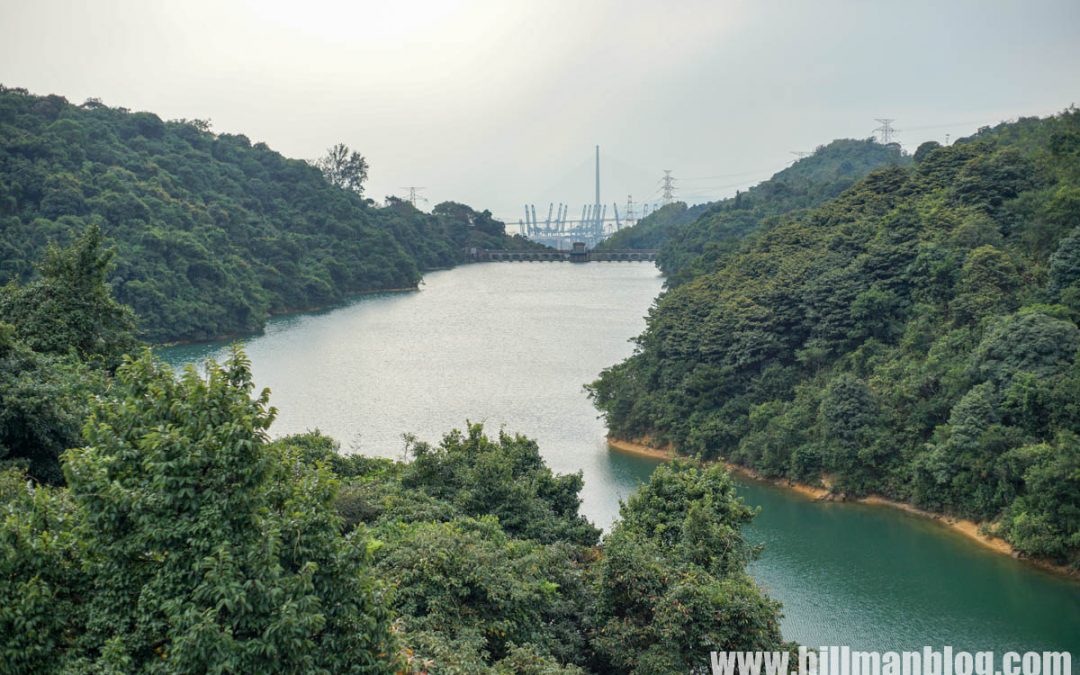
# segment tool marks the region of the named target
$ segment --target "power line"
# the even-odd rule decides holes
[[[704,176],[684,177],[679,179],[679,181],[684,183],[697,181],[723,179],[740,177],[761,174],[770,171],[775,171],[775,169],[759,169],[752,171],[747,171],[709,176]]]

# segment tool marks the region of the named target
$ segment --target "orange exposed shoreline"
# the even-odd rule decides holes
[[[678,457],[673,448],[669,445],[662,448],[656,448],[648,445],[644,442],[632,442],[608,437],[607,442],[609,446],[625,453],[665,460],[672,460]]]
[[[764,477],[752,469],[727,462],[722,462],[729,471],[749,479],[764,482],[793,491],[813,501],[848,501],[875,506],[889,507],[932,520],[991,550],[1026,562],[1041,569],[1075,579],[1080,579],[1080,571],[1042,559],[1023,557],[1004,539],[984,533],[979,524],[969,520],[956,518],[919,509],[910,504],[900,502],[876,495],[853,499],[833,493],[826,487],[810,485],[789,480]],[[640,441],[629,441],[608,437],[607,441],[610,447],[622,452],[667,461],[681,457],[670,444],[661,448],[651,447],[647,438]]]

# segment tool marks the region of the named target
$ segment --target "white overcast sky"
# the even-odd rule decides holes
[[[912,151],[921,141],[968,134],[979,126],[1022,115],[1048,115],[1080,101],[1080,0],[795,1],[483,0],[280,1],[0,0],[0,83],[64,96],[76,104],[92,96],[112,105],[155,112],[164,118],[209,118],[218,132],[242,133],[291,157],[314,158],[339,140],[364,153],[371,165],[368,196],[401,195],[405,185],[423,186],[429,205],[453,198],[517,222],[524,202],[534,202],[542,219],[549,201],[569,201],[572,215],[592,199],[593,145],[601,145],[603,202],[656,199],[663,168],[674,171],[681,196],[693,201],[725,196],[767,177],[793,159],[790,151],[807,150],[838,137],[869,137],[879,117],[895,118],[900,141]]]

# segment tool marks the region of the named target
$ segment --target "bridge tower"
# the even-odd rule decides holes
[[[594,204],[599,205],[600,203],[600,166],[599,145],[595,145],[595,199]]]

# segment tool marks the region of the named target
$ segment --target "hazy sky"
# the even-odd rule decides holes
[[[0,83],[63,96],[78,104],[89,97],[168,118],[209,118],[217,132],[244,133],[291,157],[314,158],[339,140],[362,152],[372,165],[367,193],[377,199],[420,185],[430,204],[453,198],[517,222],[524,202],[535,202],[542,218],[549,201],[569,201],[572,215],[592,199],[592,146],[601,145],[604,202],[657,199],[662,169],[674,170],[681,196],[693,201],[724,196],[769,176],[793,159],[790,151],[807,150],[837,137],[869,137],[879,116],[895,118],[900,141],[910,150],[924,140],[964,135],[981,125],[1021,115],[1050,114],[1080,100],[1080,0],[884,2],[824,0],[743,2],[538,0],[416,1],[107,1],[0,0]]]

